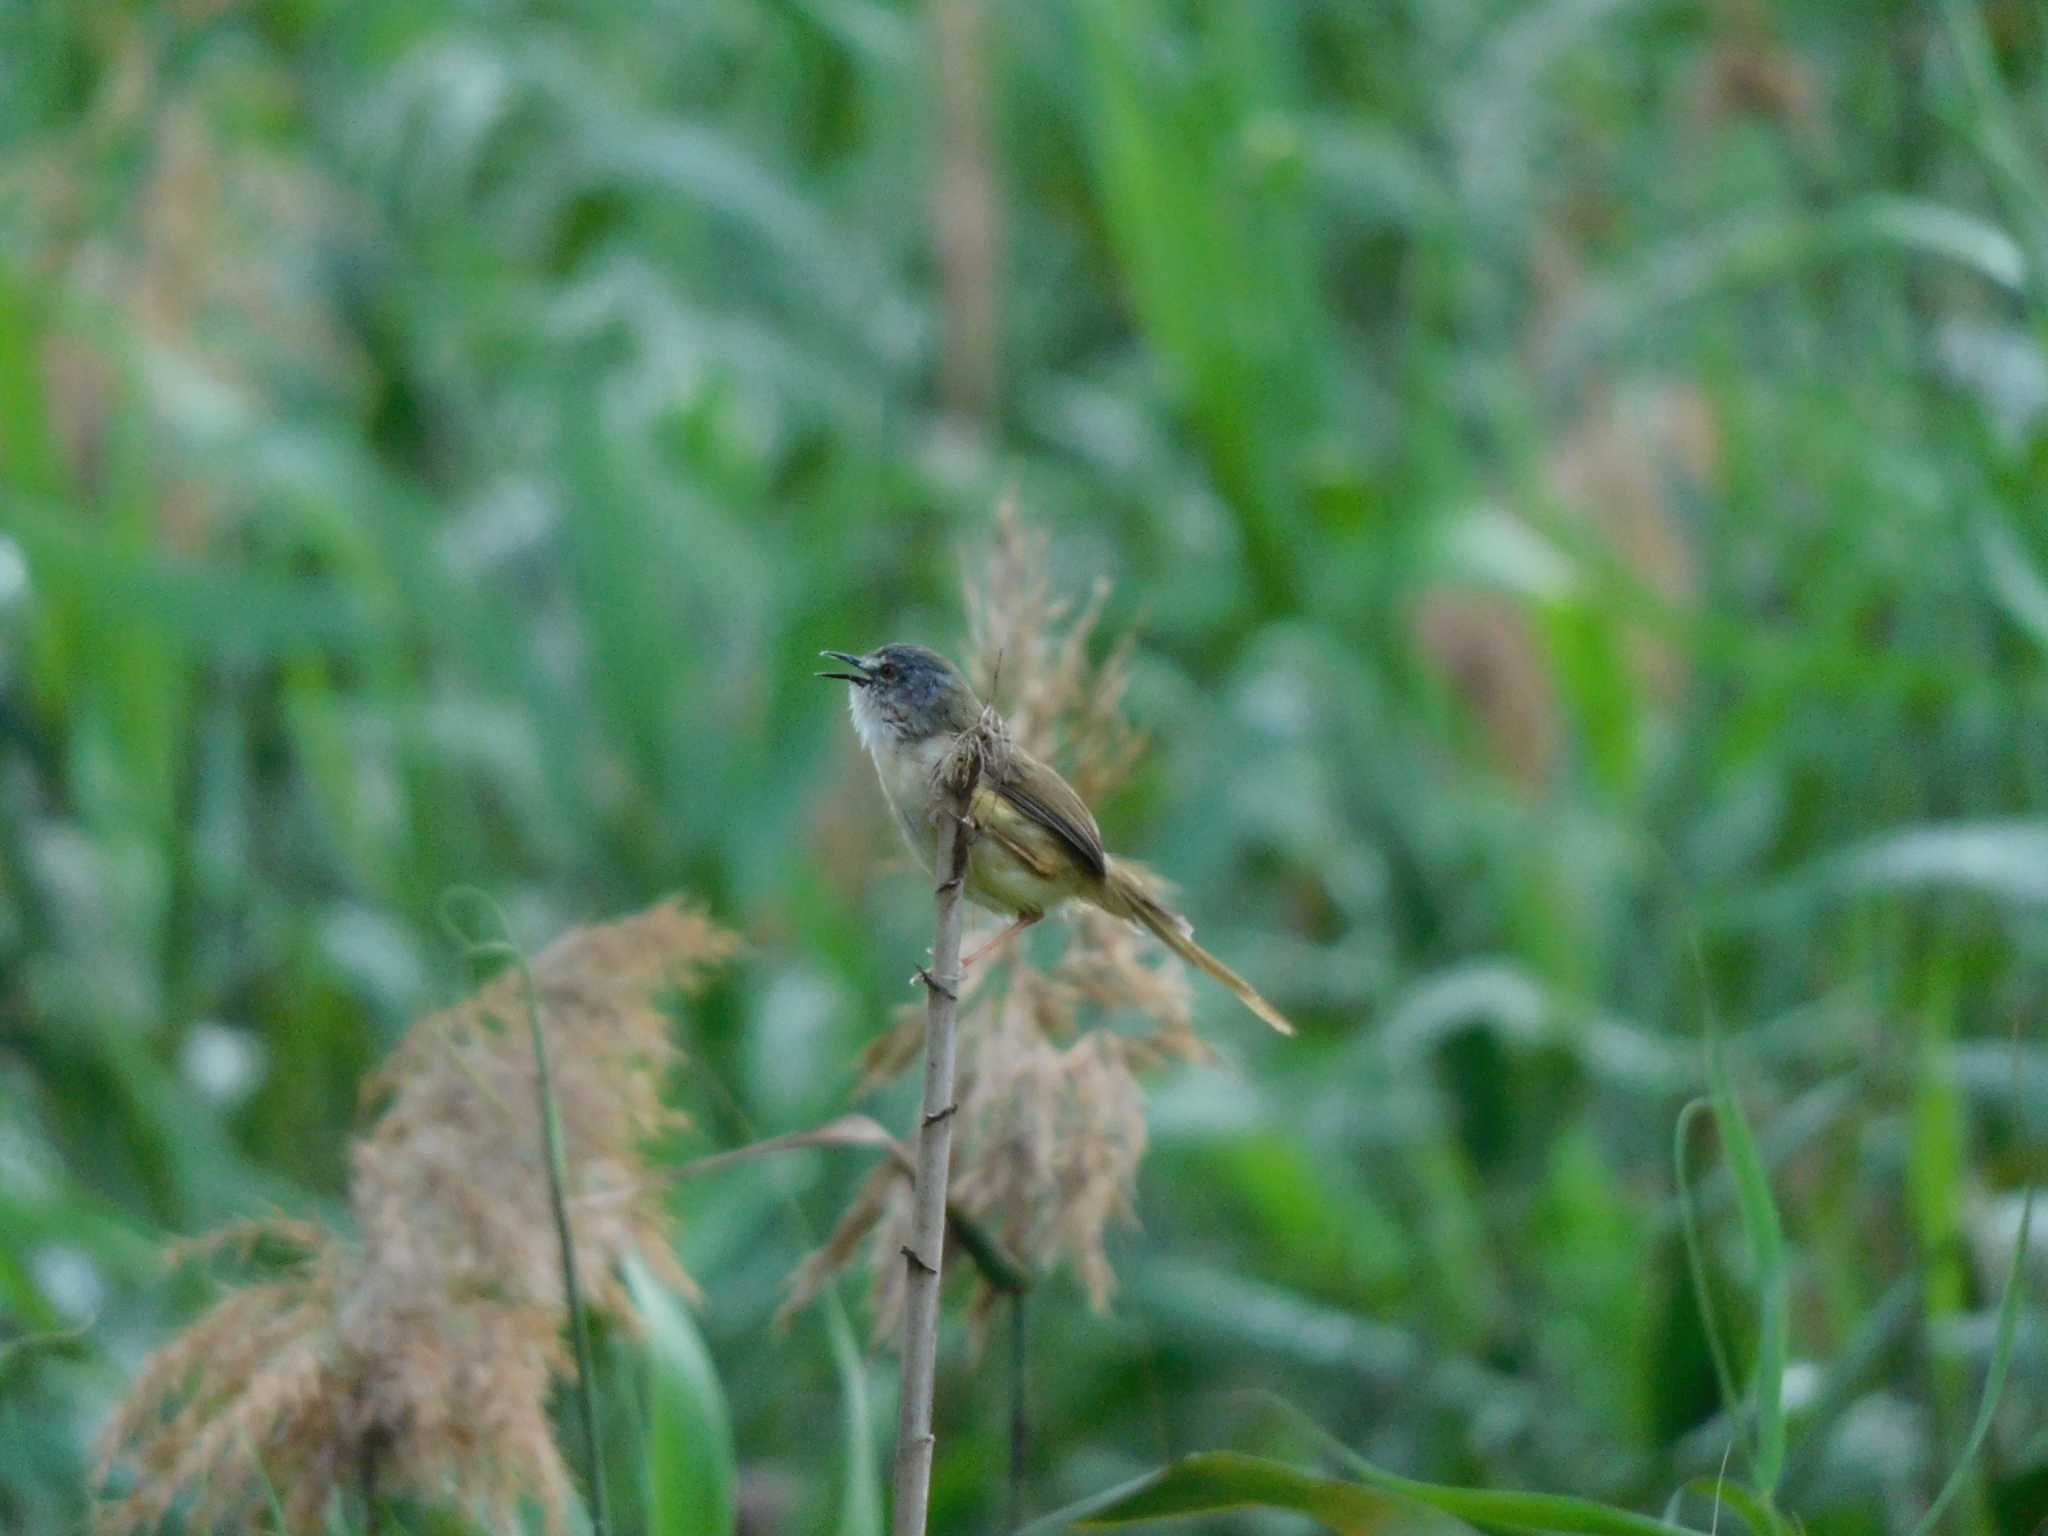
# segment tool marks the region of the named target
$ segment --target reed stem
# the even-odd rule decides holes
[[[981,767],[981,752],[970,731],[941,771],[934,798],[937,822],[935,937],[931,968],[920,973],[927,989],[923,1095],[917,1134],[911,1241],[905,1245],[906,1291],[899,1429],[895,1461],[892,1536],[925,1536],[934,1440],[932,1417],[939,1325],[939,1305],[952,1139],[957,1006],[962,979],[960,956],[963,896],[971,837],[968,813]]]

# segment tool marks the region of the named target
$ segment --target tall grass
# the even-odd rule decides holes
[[[458,980],[434,922],[445,889],[483,883],[536,935],[691,888],[753,947],[687,1025],[699,1150],[753,1139],[702,1084],[721,1080],[763,1136],[825,1120],[922,949],[922,905],[807,658],[821,647],[961,639],[956,560],[1005,483],[1049,533],[1062,585],[1117,578],[1105,632],[1140,624],[1129,710],[1153,735],[1145,771],[1099,808],[1110,841],[1173,877],[1195,922],[1308,1027],[1286,1052],[1200,1021],[1232,1059],[1164,1082],[1109,1318],[1058,1285],[1033,1301],[1035,1505],[1049,1508],[1222,1443],[1264,1452],[1228,1394],[1275,1385],[1378,1468],[1459,1488],[1559,1490],[1651,1515],[1753,1430],[1754,1480],[1821,1534],[1909,1530],[1966,1464],[1944,1530],[2028,1536],[2048,1502],[2039,1285],[1998,1311],[2048,1110],[2039,998],[2048,657],[2043,648],[2042,19],[2030,6],[1171,5],[1093,0],[991,10],[993,157],[1003,216],[999,411],[979,438],[950,418],[925,178],[937,152],[921,10],[889,0],[476,9],[446,0],[127,8],[38,0],[0,18],[0,1346],[0,1527],[76,1530],[88,1442],[136,1362],[209,1294],[149,1262],[157,1240],[265,1209],[334,1216],[359,1078]],[[782,1183],[822,1229],[859,1174],[820,1158],[688,1183],[677,1196],[739,1468],[732,1499],[776,1529],[860,1528],[844,1429],[878,1422],[843,1348],[765,1326],[802,1241],[778,1215]],[[1651,848],[1673,850],[1755,1144],[1696,1138],[1699,1264],[1739,1403],[1723,1400],[1669,1167],[1673,1121],[1711,1085],[1690,1048],[1697,986]],[[1005,1405],[947,1348],[933,1508],[947,1529],[999,1518]],[[606,1422],[629,1423],[634,1374],[607,1372]],[[1779,1213],[1776,1240],[1752,1220],[1759,1174]]]

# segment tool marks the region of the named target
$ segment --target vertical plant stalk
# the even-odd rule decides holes
[[[911,1242],[905,1246],[906,1282],[899,1429],[895,1460],[892,1536],[924,1536],[935,1440],[932,1419],[939,1323],[939,1305],[952,1139],[957,1006],[962,977],[960,958],[963,894],[972,834],[968,813],[982,766],[982,727],[966,733],[937,773],[933,800],[937,837],[934,949],[931,967],[919,973],[927,989],[923,1092],[917,1139]]]
[[[937,98],[934,184],[932,191],[933,237],[944,299],[940,391],[945,406],[986,431],[996,407],[999,387],[1001,206],[994,159],[989,59],[991,24],[989,0],[930,0],[928,15]]]
[[[510,926],[500,907],[483,891],[463,886],[443,897],[443,922],[464,944],[470,956],[489,954],[510,959],[520,970],[529,1036],[535,1063],[536,1086],[549,1199],[557,1240],[564,1299],[577,1367],[577,1404],[587,1452],[592,1536],[609,1536],[607,1497],[587,1313],[582,1299],[567,1197],[568,1169],[543,1028],[537,986],[524,952],[510,939]],[[497,940],[470,940],[455,920],[450,902],[459,894],[476,901],[494,917],[504,938]]]
[[[1024,1526],[1025,1500],[1029,1455],[1028,1352],[1028,1294],[1022,1289],[1010,1293],[1011,1332],[1009,1452],[1010,1456],[1007,1523],[1006,1527],[1011,1533],[1021,1532]]]
[[[379,1452],[373,1443],[365,1443],[359,1461],[359,1482],[363,1505],[363,1529],[366,1536],[382,1536],[382,1509],[379,1488]],[[274,1507],[272,1512],[280,1532],[289,1529],[282,1516],[282,1512]],[[273,1507],[276,1502],[274,1491],[272,1497]]]
[[[580,1292],[575,1249],[566,1195],[567,1163],[552,1084],[537,995],[531,974],[522,955],[519,961],[525,988],[529,1029],[536,1067],[536,1084],[541,1116],[550,1202],[557,1236],[565,1299],[577,1366],[579,1415],[587,1449],[592,1536],[609,1536],[602,1444],[598,1426],[588,1320]]]

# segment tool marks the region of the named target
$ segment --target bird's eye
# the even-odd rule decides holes
[[[896,675],[897,669],[894,663],[885,662],[877,668],[877,675],[886,680],[892,680]]]

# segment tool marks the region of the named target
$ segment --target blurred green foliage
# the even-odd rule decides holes
[[[929,931],[815,651],[959,635],[958,574],[1006,487],[1052,537],[1058,577],[1142,633],[1131,707],[1156,740],[1137,785],[1100,810],[1111,841],[1171,874],[1203,934],[1306,1027],[1299,1043],[1255,1038],[1219,994],[1203,999],[1225,1064],[1163,1079],[1117,1307],[1098,1318],[1062,1283],[1034,1308],[1033,1505],[1063,1505],[1194,1449],[1271,1449],[1245,1389],[1276,1389],[1381,1466],[1437,1481],[1580,1494],[1655,1512],[1734,1443],[1687,1269],[1669,1154],[1675,1116],[1706,1084],[1700,1020],[1718,1013],[1782,1227],[1784,1506],[1818,1536],[1909,1530],[1970,1436],[2024,1187],[2048,1125],[2048,817],[2048,28],[2037,5],[1081,0],[993,5],[981,58],[935,55],[923,12],[884,0],[24,2],[0,13],[0,1527],[29,1536],[78,1528],[89,1436],[138,1360],[207,1294],[154,1262],[160,1240],[263,1209],[337,1210],[358,1078],[412,1016],[463,988],[435,904],[458,883],[497,892],[526,941],[685,888],[750,938],[749,954],[683,1027],[697,1068],[680,1087],[709,1149],[836,1113]],[[718,1401],[684,1325],[653,1364],[650,1436],[729,1416],[749,1530],[868,1530],[886,1370],[861,1387],[836,1313],[769,1330],[779,1283],[863,1170],[812,1152],[679,1191]],[[2048,1509],[2048,1328],[2036,1264],[2003,1398],[1947,1528],[2028,1536]],[[945,1367],[934,1512],[944,1530],[988,1528],[1002,1506],[1000,1373]],[[1700,1136],[1703,1281],[1744,1381],[1756,1365],[1758,1279],[1726,1158]],[[998,262],[935,256],[934,164],[974,148],[937,109],[947,70],[988,126]],[[985,420],[949,409],[939,379],[974,285],[994,286],[1000,397]]]

